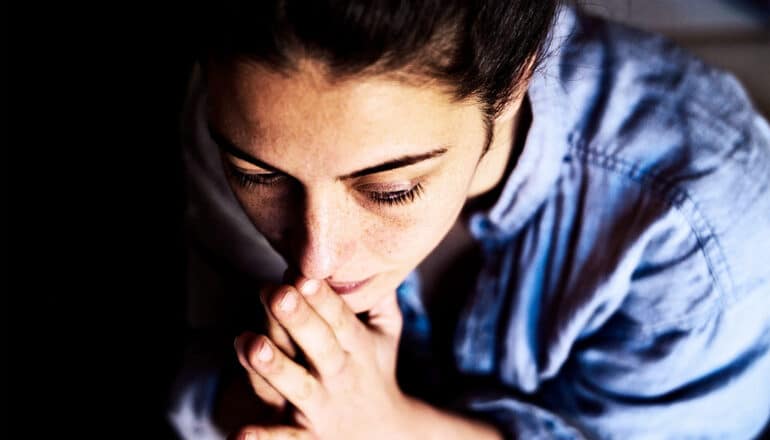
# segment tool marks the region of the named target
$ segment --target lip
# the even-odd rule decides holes
[[[352,293],[358,290],[369,282],[373,278],[371,277],[363,280],[352,282],[335,282],[327,281],[328,285],[338,294],[343,295]]]

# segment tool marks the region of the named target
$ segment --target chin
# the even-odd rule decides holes
[[[370,292],[362,292],[364,291],[345,295],[340,295],[350,309],[356,314],[367,312],[373,308],[377,301]]]
[[[384,280],[377,280],[381,282],[372,283],[370,286],[366,286],[359,291],[349,293],[340,295],[351,310],[356,314],[368,312],[378,304],[388,295],[396,295],[396,289],[400,283],[389,283]]]

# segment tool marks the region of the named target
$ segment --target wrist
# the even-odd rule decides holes
[[[498,430],[490,424],[439,408],[433,406],[423,401],[406,395],[406,413],[407,421],[403,424],[407,427],[408,437],[417,440],[461,440],[465,439],[482,440],[503,440],[502,436]]]

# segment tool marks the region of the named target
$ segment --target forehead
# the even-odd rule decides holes
[[[229,66],[212,68],[208,71],[209,121],[247,151],[258,153],[262,159],[279,156],[283,158],[299,148],[305,156],[322,152],[328,157],[337,153],[336,161],[345,160],[352,154],[363,151],[368,161],[391,158],[395,155],[420,153],[435,148],[437,144],[450,145],[480,119],[480,111],[471,103],[454,101],[439,87],[411,85],[385,77],[364,77],[331,82],[322,68],[309,63],[301,64],[297,71],[287,74],[276,72],[255,64],[237,63]]]

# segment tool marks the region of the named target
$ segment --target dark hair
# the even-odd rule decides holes
[[[291,71],[299,57],[307,57],[321,62],[327,68],[330,80],[369,74],[393,74],[408,80],[433,80],[446,87],[457,101],[473,97],[483,103],[490,143],[492,122],[531,72],[531,62],[539,63],[559,0],[372,0],[368,1],[352,0],[297,1],[293,0],[223,0],[204,11],[207,31],[202,40],[202,58],[216,62],[243,60],[253,61],[281,71]]]

